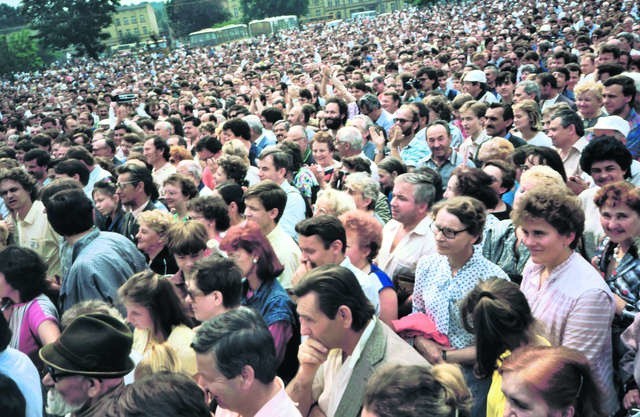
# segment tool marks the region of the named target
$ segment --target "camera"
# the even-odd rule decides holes
[[[138,96],[137,94],[130,93],[128,94],[118,94],[116,97],[116,102],[119,103],[130,103],[134,101]]]
[[[414,89],[419,90],[421,87],[421,81],[416,79],[409,79],[403,83],[403,89],[406,90]]]

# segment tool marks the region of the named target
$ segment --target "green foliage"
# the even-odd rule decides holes
[[[62,49],[74,47],[77,55],[86,55],[93,58],[98,58],[99,53],[103,51],[105,47],[102,41],[106,39],[109,35],[101,31],[111,23],[112,16],[121,0],[23,0],[21,12],[31,23],[31,27],[38,32],[37,36],[43,44],[55,49]]]
[[[20,14],[18,8],[14,8],[5,4],[0,4],[0,28],[9,28],[22,26],[28,23],[28,20]]]
[[[38,69],[42,67],[44,63],[36,40],[34,39],[30,30],[25,29],[20,31],[11,33],[5,36],[0,36],[0,53],[3,58],[0,62],[0,73],[6,74],[12,72],[30,71]]]
[[[309,0],[242,0],[241,2],[243,15],[246,20],[247,21],[269,17],[287,15],[292,15],[301,16],[305,15],[308,11]]]
[[[186,37],[189,33],[210,27],[215,23],[222,22],[230,18],[230,14],[223,6],[221,0],[201,0],[197,1],[189,0],[170,0],[166,6],[167,13],[173,29],[177,37]]]
[[[239,18],[235,18],[237,19],[231,19],[223,21],[224,22],[217,23],[211,26],[211,28],[220,28],[229,25],[243,24],[244,23],[243,19]]]

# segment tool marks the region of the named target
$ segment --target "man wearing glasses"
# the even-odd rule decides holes
[[[120,320],[104,314],[95,313],[80,316],[70,323],[56,342],[45,345],[39,352],[39,356],[45,364],[47,372],[42,381],[46,387],[51,387],[55,394],[60,396],[74,411],[71,416],[78,417],[103,416],[123,388],[124,377],[134,369],[134,363],[130,358],[133,336],[128,327]]]
[[[416,138],[416,134],[420,127],[419,114],[418,109],[412,105],[403,105],[394,113],[394,126],[390,129],[388,141],[387,145],[390,151],[389,156],[393,156],[402,160],[406,165],[415,167],[419,161],[430,153],[427,145],[425,141]]]

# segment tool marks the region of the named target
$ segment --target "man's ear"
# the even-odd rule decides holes
[[[242,380],[241,384],[242,388],[246,389],[248,390],[252,385],[255,379],[255,373],[254,369],[250,366],[248,365],[244,365],[240,374],[240,376]]]
[[[352,313],[349,307],[345,305],[340,305],[336,313],[336,320],[339,320],[342,324],[343,329],[350,329],[352,325],[353,319]]]
[[[87,394],[90,398],[94,398],[94,399],[98,397],[102,394],[102,382],[100,379],[96,378],[91,378],[89,377],[85,379],[88,386]]]

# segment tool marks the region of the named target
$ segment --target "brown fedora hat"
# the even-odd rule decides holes
[[[122,321],[108,315],[98,313],[82,315],[71,322],[56,342],[48,344],[40,349],[39,356],[45,363],[56,369],[69,374],[111,378],[121,377],[129,373],[134,367],[134,363],[129,357],[131,350],[133,338],[132,333]]]

